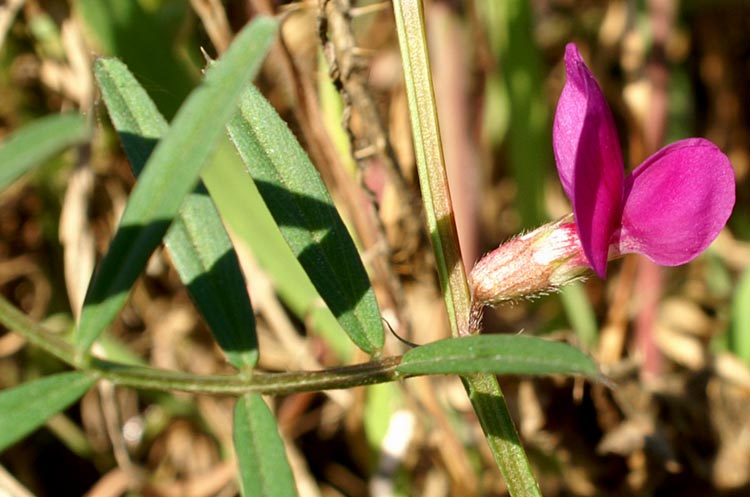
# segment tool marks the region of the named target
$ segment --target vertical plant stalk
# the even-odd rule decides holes
[[[453,336],[465,335],[470,309],[470,294],[465,271],[461,258],[444,161],[425,35],[421,0],[397,0],[393,3],[404,72],[410,117],[421,190],[430,238],[435,253],[436,263]]]
[[[425,34],[422,0],[393,0],[394,11],[405,79],[409,110],[421,189],[429,231],[453,336],[461,336],[469,333],[469,321],[472,310],[470,293],[460,251],[442,149]],[[541,495],[495,376],[491,374],[472,374],[462,379],[497,463],[505,479],[510,493],[516,496]]]

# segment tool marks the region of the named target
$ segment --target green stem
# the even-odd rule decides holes
[[[453,336],[459,336],[478,331],[471,325],[472,313],[471,297],[458,243],[453,210],[444,162],[431,75],[421,0],[392,0],[402,58],[419,177],[428,226]],[[541,495],[529,463],[514,426],[496,378],[493,374],[474,374],[462,378],[466,389],[497,463],[506,481],[510,494],[516,496]]]
[[[459,246],[443,153],[424,28],[421,0],[394,0],[393,4],[401,52],[414,145],[420,184],[430,237],[453,335],[458,336],[466,333],[471,304],[468,284]]]
[[[248,379],[242,375],[199,375],[123,364],[92,357],[84,364],[76,363],[74,347],[32,320],[0,296],[0,322],[8,328],[22,335],[30,342],[75,368],[88,370],[97,377],[108,380],[118,385],[136,388],[167,391],[183,391],[208,394],[241,395],[247,393],[255,393],[279,395],[297,392],[336,389],[393,381],[413,376],[397,372],[397,368],[402,360],[402,356],[393,356],[366,363],[318,371],[301,371],[278,373],[254,373]]]
[[[58,336],[52,333],[40,325],[34,322],[16,308],[2,296],[0,296],[0,322],[10,330],[18,333],[28,340],[28,341],[68,364],[75,367],[79,366],[75,359],[76,354],[73,346]]]
[[[495,374],[478,373],[461,377],[473,407],[476,412],[495,460],[506,482],[509,492],[513,496],[541,496],[541,492],[532,471],[528,458],[520,441]]]
[[[348,388],[359,386],[388,382],[410,377],[398,372],[396,368],[401,362],[402,356],[392,356],[387,358],[349,366],[317,371],[300,371],[277,373],[254,373],[248,378],[238,375],[201,375],[136,366],[131,366],[97,359],[93,360],[91,365],[100,376],[118,385],[135,388],[168,391],[181,391],[207,394],[240,395],[251,393],[274,395]]]

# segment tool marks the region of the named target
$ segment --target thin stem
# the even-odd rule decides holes
[[[210,394],[241,395],[246,393],[279,394],[344,388],[393,381],[413,376],[400,373],[396,370],[402,360],[402,356],[393,356],[366,363],[318,371],[302,371],[278,373],[254,373],[248,378],[243,375],[201,375],[122,364],[93,357],[84,365],[75,361],[74,347],[29,318],[0,296],[0,323],[23,336],[30,342],[75,368],[87,370],[99,378],[106,379],[120,386],[165,391],[181,391]]]
[[[421,0],[394,0],[393,4],[402,58],[417,165],[426,218],[451,327],[453,336],[465,334],[469,318],[471,301],[465,270],[461,257],[444,160],[425,34]]]
[[[206,394],[241,395],[249,393],[276,395],[304,392],[338,389],[388,382],[410,377],[395,370],[401,362],[402,356],[392,356],[379,360],[338,368],[316,371],[300,371],[277,373],[254,373],[248,378],[238,375],[200,375],[136,366],[132,366],[96,359],[92,360],[91,366],[103,377],[118,385],[144,389],[168,391],[181,391]]]
[[[473,407],[476,412],[496,462],[502,473],[511,496],[541,496],[541,492],[532,471],[524,449],[520,441],[495,374],[478,373],[461,377]]]
[[[460,252],[451,199],[443,156],[431,75],[421,0],[393,0],[394,11],[401,53],[418,170],[428,226],[453,336],[459,336],[478,332],[482,308],[472,307],[469,288]],[[474,374],[463,377],[464,385],[481,424],[496,461],[506,481],[510,494],[516,496],[528,496],[541,495],[496,378],[494,374]]]
[[[77,368],[78,364],[75,359],[76,354],[73,346],[61,338],[30,319],[16,308],[2,296],[0,296],[0,322],[10,330],[18,333],[35,345],[68,364]]]

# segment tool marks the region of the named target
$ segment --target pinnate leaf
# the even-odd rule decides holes
[[[81,353],[85,353],[121,308],[131,287],[145,266],[151,254],[162,239],[187,194],[196,186],[201,168],[211,155],[222,134],[224,126],[234,112],[237,99],[250,78],[257,72],[275,34],[277,21],[264,17],[258,17],[239,33],[226,53],[207,70],[203,83],[192,92],[177,114],[168,132],[155,148],[129,199],[119,227],[108,252],[89,286],[83,310],[74,340]]]
[[[164,239],[181,279],[232,365],[238,368],[255,366],[258,356],[254,317],[238,258],[214,204],[203,187],[200,186],[186,197],[175,220]],[[146,92],[123,63],[118,60],[101,58],[95,63],[95,74],[114,125],[120,137],[134,173],[139,176],[157,141],[168,130],[168,125]]]

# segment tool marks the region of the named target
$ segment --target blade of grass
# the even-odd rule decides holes
[[[729,340],[729,349],[736,355],[746,364],[750,364],[750,305],[747,304],[750,302],[750,266],[742,274],[736,288],[732,303],[731,322]]]
[[[86,142],[90,138],[91,131],[84,117],[76,113],[70,113],[43,117],[35,120],[16,131],[6,138],[0,146],[0,192],[27,171],[53,157],[68,147]]]
[[[233,437],[239,468],[241,495],[249,497],[289,497],[297,495],[293,474],[286,458],[284,445],[278,432],[278,428],[274,417],[260,395],[256,394],[248,394],[239,398],[235,407]]]
[[[467,333],[471,307],[470,293],[460,253],[442,151],[427,48],[421,0],[394,0],[393,4],[404,73],[421,190],[431,239],[453,335],[458,336]],[[513,496],[541,495],[514,426],[495,375],[479,373],[462,378],[496,461]]]
[[[173,118],[180,105],[200,79],[200,56],[190,60],[185,56],[197,52],[197,46],[190,45],[191,38],[184,35],[186,22],[192,22],[191,10],[188,2],[148,2],[128,0],[74,0],[73,5],[76,19],[83,28],[88,40],[98,53],[115,56],[152,88],[159,89],[154,94],[158,108],[169,120]]]
[[[19,386],[0,392],[0,451],[2,451],[34,430],[55,414],[66,408],[83,395],[95,383],[95,378],[86,373],[80,372],[65,372],[25,383]]]
[[[355,246],[328,193],[316,169],[287,126],[257,89],[249,87],[242,96],[239,112],[227,126],[231,138],[287,242],[297,257],[323,299],[340,322],[343,328],[358,347],[371,354],[377,354],[384,344],[384,333],[375,296]]]
[[[362,421],[364,433],[371,448],[372,447],[383,448],[383,443],[387,433],[393,414],[399,410],[404,408],[405,402],[403,385],[393,382],[389,383],[383,383],[367,387],[364,407]]]
[[[63,445],[71,452],[82,459],[88,459],[94,456],[95,452],[84,429],[72,419],[63,412],[58,412],[46,421],[44,425],[54,436]]]
[[[232,365],[238,368],[252,368],[257,361],[258,355],[254,316],[237,256],[214,204],[200,185],[196,190],[187,196],[175,220],[164,239],[181,279]],[[112,121],[120,137],[134,173],[139,175],[157,142],[168,129],[168,124],[146,92],[123,63],[115,59],[100,58],[95,62],[95,74]]]
[[[186,195],[196,186],[200,170],[211,154],[235,108],[236,102],[246,84],[257,71],[276,32],[277,22],[269,18],[258,17],[239,33],[225,55],[207,70],[204,81],[188,98],[177,114],[168,132],[155,149],[129,199],[119,227],[108,252],[90,283],[74,341],[81,355],[87,354],[91,345],[115,316],[124,302],[131,287],[142,270],[155,247],[159,244]]]
[[[488,34],[492,55],[499,60],[500,74],[506,94],[509,113],[508,120],[513,124],[507,128],[511,170],[518,189],[517,205],[524,228],[532,228],[546,221],[544,205],[544,180],[547,166],[552,160],[548,110],[541,74],[543,63],[533,35],[531,3],[526,0],[482,0],[476,3],[480,14],[479,18]]]
[[[560,296],[565,312],[572,327],[582,346],[587,350],[594,350],[598,341],[598,327],[595,314],[591,304],[582,285],[578,284],[573,284],[561,288]]]

